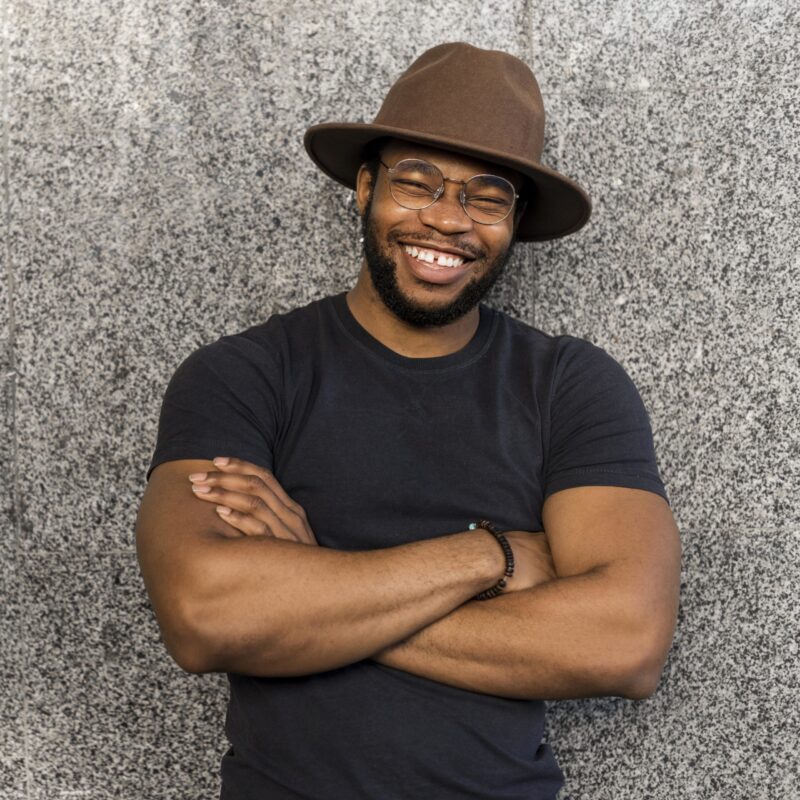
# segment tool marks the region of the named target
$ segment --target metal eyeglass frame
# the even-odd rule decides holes
[[[508,180],[500,176],[487,173],[481,173],[473,176],[465,181],[446,178],[438,167],[424,159],[413,158],[401,159],[392,168],[379,158],[379,163],[383,165],[390,174],[396,171],[397,165],[406,161],[420,161],[436,169],[442,176],[442,181],[430,203],[420,207],[409,207],[400,202],[394,194],[392,181],[389,182],[390,194],[398,205],[409,210],[422,210],[431,206],[440,199],[444,191],[444,182],[461,183],[461,189],[459,193],[459,201],[465,214],[475,223],[485,225],[495,225],[507,219],[514,209],[520,196],[514,189],[513,185],[508,181],[513,193],[513,200],[508,211],[503,217],[491,222],[484,222],[474,219],[466,208],[465,187],[468,182],[478,177],[489,177],[497,179]]]

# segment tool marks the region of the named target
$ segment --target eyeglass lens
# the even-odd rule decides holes
[[[432,204],[441,194],[444,184],[442,172],[434,165],[421,159],[406,159],[397,163],[389,172],[391,194],[402,207],[418,210]],[[492,224],[502,221],[511,211],[515,197],[514,186],[507,180],[499,176],[489,175],[478,175],[469,179],[464,185],[463,194],[465,211],[474,221],[485,224]]]

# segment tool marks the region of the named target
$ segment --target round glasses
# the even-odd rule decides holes
[[[501,222],[510,214],[519,196],[509,181],[497,175],[485,174],[476,175],[464,182],[445,178],[439,168],[423,159],[402,159],[392,167],[379,160],[389,174],[390,191],[393,198],[400,206],[412,210],[421,210],[435,203],[443,194],[445,181],[463,184],[458,198],[466,214],[476,223],[489,225]]]

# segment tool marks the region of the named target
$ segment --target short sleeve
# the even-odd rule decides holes
[[[585,340],[574,337],[563,337],[565,345],[559,353],[554,372],[551,392],[549,445],[545,464],[544,497],[562,489],[585,485],[617,486],[649,490],[659,494],[669,503],[669,499],[657,466],[650,420],[639,391],[623,367],[603,349]]]
[[[281,412],[281,373],[279,356],[263,343],[238,334],[223,337],[194,351],[178,366],[168,383],[161,405],[155,450],[145,477],[148,481],[153,468],[162,462],[179,459],[212,459],[219,455],[227,455],[252,462],[269,469],[273,469],[273,453]]]

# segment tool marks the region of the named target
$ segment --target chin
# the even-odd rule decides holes
[[[386,307],[398,318],[415,327],[438,327],[450,324],[461,318],[478,306],[499,276],[499,272],[491,276],[488,272],[482,280],[470,279],[454,297],[437,297],[435,288],[428,288],[421,284],[417,284],[420,296],[404,290],[398,282],[399,267],[394,260],[381,253],[365,253],[367,268],[376,293]]]
[[[385,242],[386,251],[382,248],[377,229],[372,218],[370,198],[362,218],[363,254],[374,290],[386,308],[398,318],[411,326],[422,328],[443,326],[453,323],[477,307],[482,300],[501,276],[512,250],[511,245],[492,261],[484,265],[484,273],[476,279],[473,274],[455,296],[438,299],[435,294],[448,292],[445,285],[441,291],[432,284],[425,285],[415,279],[405,264],[396,263],[405,256],[399,243],[389,240]],[[401,287],[397,277],[402,272],[415,282],[415,287],[425,299],[419,299]]]

